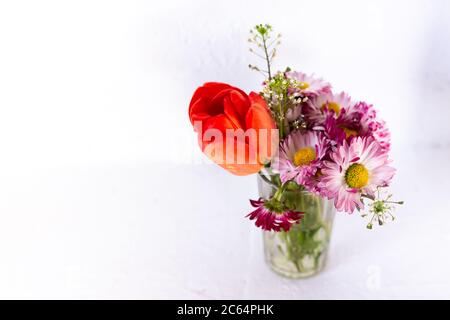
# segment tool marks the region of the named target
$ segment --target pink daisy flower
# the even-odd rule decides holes
[[[328,114],[325,120],[325,132],[328,138],[334,141],[338,144],[342,144],[344,140],[350,141],[356,137],[370,137],[376,140],[379,144],[383,152],[387,153],[390,148],[390,134],[385,122],[377,117],[376,112],[372,105],[369,105],[364,102],[359,102],[349,108],[350,109],[343,109],[337,118],[332,114]]]
[[[294,71],[289,72],[285,73],[286,77],[290,79],[294,79],[296,83],[294,87],[289,89],[291,94],[299,94],[306,97],[314,97],[319,95],[323,93],[330,92],[331,90],[331,85],[327,82],[320,78],[316,78],[312,75],[306,75],[305,73]]]
[[[353,109],[354,104],[352,101],[350,96],[344,92],[338,94],[334,94],[330,92],[328,92],[319,95],[312,99],[305,105],[304,109],[305,117],[311,122],[315,125],[323,125],[328,115],[329,116],[339,117],[341,111],[346,110],[346,112]]]
[[[361,195],[365,194],[373,196],[377,187],[383,187],[389,184],[396,170],[389,166],[388,156],[374,139],[357,137],[350,142],[344,141],[342,146],[338,147],[334,152],[330,154],[331,161],[324,161],[324,165],[321,170],[322,174],[320,185],[329,199],[334,199],[335,207],[340,211],[353,212],[355,208],[362,209],[364,206],[361,200]]]
[[[308,191],[317,192],[317,184],[318,180],[316,175],[321,166],[321,161],[324,157],[328,149],[326,140],[321,133],[314,131],[303,132],[298,130],[291,133],[282,143],[279,149],[278,155],[274,159],[272,163],[272,169],[276,172],[280,174],[280,178],[283,183],[290,180],[293,180],[300,185],[303,185]]]
[[[251,205],[256,208],[255,210],[250,213],[246,216],[251,220],[256,220],[255,225],[262,228],[263,230],[270,231],[272,230],[277,232],[282,230],[285,231],[289,231],[292,225],[299,223],[304,213],[293,211],[276,212],[273,208],[270,208],[269,203],[271,201],[265,201],[261,198],[258,200],[250,200]]]
[[[379,143],[381,147],[384,152],[388,152],[390,148],[390,133],[386,125],[385,121],[378,118],[375,110],[372,105],[370,105],[364,102],[360,102],[355,105],[354,112],[362,114],[360,121],[360,136],[371,136]]]

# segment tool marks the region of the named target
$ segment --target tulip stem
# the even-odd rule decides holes
[[[267,183],[271,185],[276,187],[276,185],[266,177],[266,176],[262,171],[262,170],[258,172],[261,178]]]

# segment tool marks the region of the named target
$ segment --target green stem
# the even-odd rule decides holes
[[[271,185],[276,187],[276,185],[265,176],[262,172],[262,170],[258,172],[259,176],[267,183]]]
[[[329,226],[323,219],[323,204],[321,199],[312,195],[299,192],[298,195],[296,210],[306,212],[305,216],[299,224],[292,227],[290,231],[285,233],[280,239],[284,241],[286,249],[286,258],[291,261],[299,273],[308,272],[310,268],[315,269],[319,267],[322,254],[328,243],[330,234]],[[324,237],[320,239],[315,238],[317,234],[322,228],[325,233]],[[313,264],[309,266],[303,265],[307,256]]]
[[[301,273],[302,271],[301,262],[298,260],[294,260],[293,262],[298,272]]]
[[[263,36],[262,37],[264,52],[266,57],[267,69],[269,81],[272,79],[271,72],[270,62],[270,58],[268,54],[267,46],[266,42],[266,38],[267,37]]]
[[[283,184],[279,187],[278,188],[273,197],[274,198],[278,201],[281,201],[282,195],[283,197],[283,191],[284,193],[286,184]]]

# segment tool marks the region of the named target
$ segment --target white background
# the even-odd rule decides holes
[[[450,2],[446,1],[168,1],[6,1],[0,1],[0,298],[276,298],[280,299],[341,298],[450,298],[450,213],[448,196],[450,188]],[[286,66],[323,76],[338,90],[346,90],[355,98],[374,103],[391,128],[393,139],[392,159],[399,170],[391,190],[407,203],[398,211],[395,223],[368,232],[361,216],[340,214],[336,217],[328,265],[320,275],[306,280],[290,281],[273,274],[263,262],[261,232],[243,217],[250,209],[247,199],[257,197],[255,177],[233,177],[213,164],[206,164],[197,146],[187,115],[188,103],[194,88],[207,81],[224,81],[249,91],[260,89],[261,77],[246,68],[257,59],[248,53],[246,39],[251,26],[269,21],[284,37],[275,66],[281,69]]]

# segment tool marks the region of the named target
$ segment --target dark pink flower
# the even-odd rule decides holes
[[[383,120],[379,119],[373,106],[363,102],[358,102],[353,107],[348,110],[343,109],[337,119],[331,112],[327,115],[324,126],[325,132],[328,138],[340,145],[345,141],[349,142],[356,137],[363,137],[372,138],[378,142],[383,152],[387,153],[390,148],[390,133]]]
[[[250,200],[251,205],[256,208],[255,210],[250,213],[246,216],[251,220],[255,220],[256,218],[255,224],[257,227],[261,227],[263,230],[270,231],[272,230],[277,232],[280,231],[289,231],[292,225],[299,223],[304,213],[293,211],[275,212],[265,206],[266,201],[261,198],[258,200]]]

